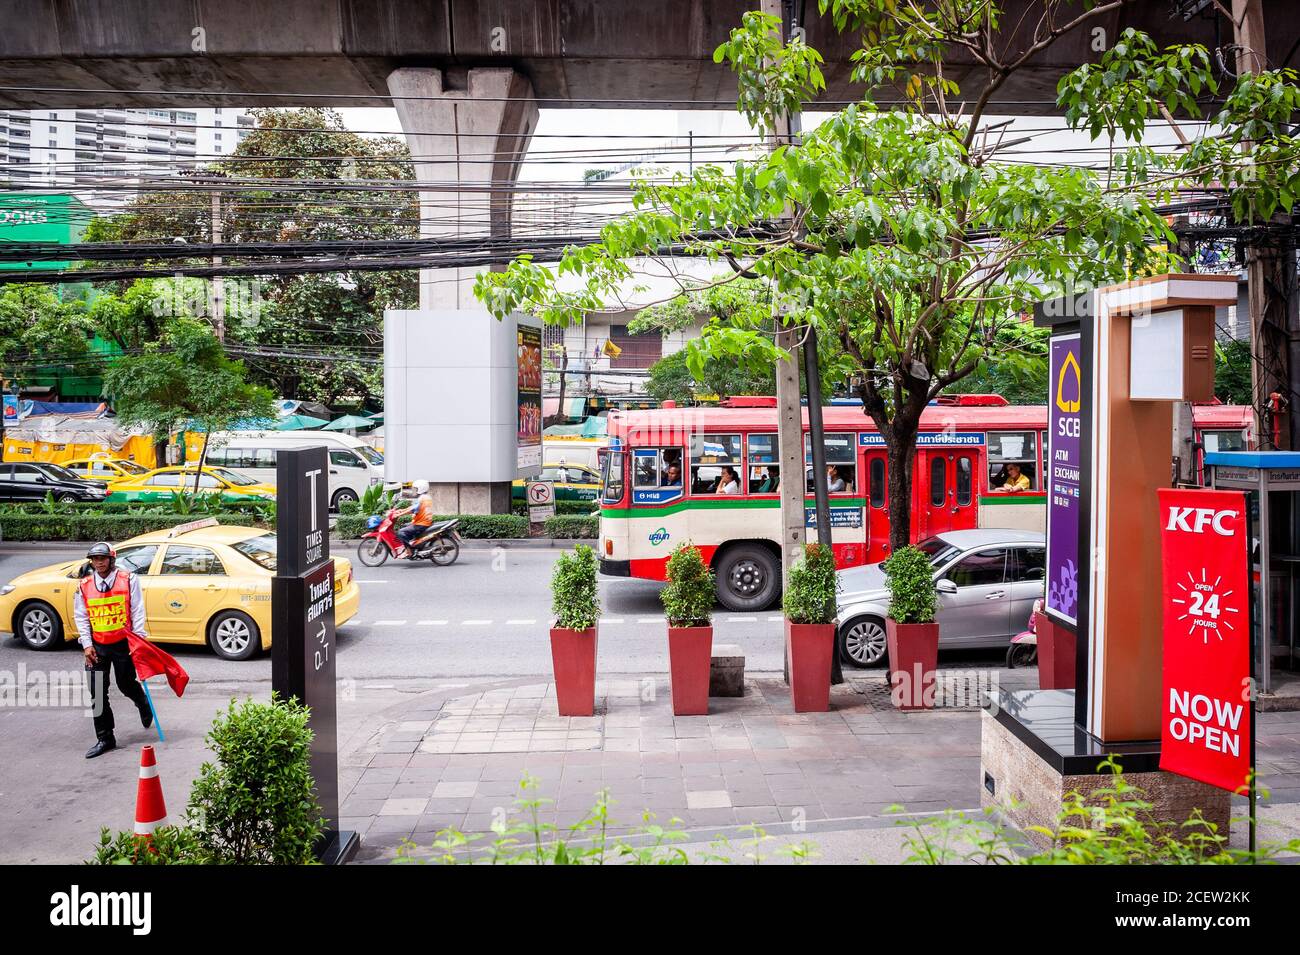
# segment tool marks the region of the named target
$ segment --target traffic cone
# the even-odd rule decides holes
[[[137,836],[151,837],[155,829],[167,823],[167,814],[153,746],[145,744],[142,749],[137,796],[134,831]]]

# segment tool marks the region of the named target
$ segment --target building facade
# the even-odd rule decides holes
[[[130,201],[140,183],[152,177],[166,178],[183,169],[191,169],[230,153],[255,126],[254,118],[245,110],[228,108],[178,109],[106,109],[0,110],[0,189],[55,189],[72,191],[93,208],[113,209]]]

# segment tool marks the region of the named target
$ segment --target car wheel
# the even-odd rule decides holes
[[[770,550],[760,545],[743,544],[726,549],[715,562],[715,577],[718,602],[726,609],[735,612],[760,611],[769,608],[779,596],[781,589],[780,561]]]
[[[229,610],[220,613],[213,617],[208,626],[208,641],[215,654],[223,659],[235,661],[247,660],[256,654],[260,648],[260,631],[256,623],[245,613],[235,610]]]
[[[841,656],[843,660],[853,666],[861,668],[873,667],[883,664],[887,656],[887,635],[884,621],[877,617],[860,617],[850,621],[840,628],[839,639]]]
[[[63,493],[58,498],[59,503],[77,503],[79,499],[75,494],[69,493]]]
[[[47,603],[37,601],[25,605],[20,611],[15,621],[15,631],[25,645],[34,650],[46,650],[57,649],[63,645],[63,624],[56,611]]]
[[[331,510],[338,512],[344,502],[355,502],[359,500],[358,495],[350,489],[346,488],[342,488],[335,493],[331,502]]]

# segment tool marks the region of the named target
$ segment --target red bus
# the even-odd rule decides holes
[[[731,407],[671,408],[609,413],[607,451],[602,457],[599,552],[602,574],[664,580],[668,554],[682,540],[697,545],[717,575],[719,603],[733,611],[755,611],[773,606],[780,594],[780,481],[775,400],[767,397],[734,400]],[[931,405],[923,414],[914,462],[912,488],[913,540],[950,530],[979,527],[1044,529],[1047,407],[988,404],[983,396],[963,396],[956,405]],[[833,550],[840,567],[883,561],[890,551],[887,494],[888,465],[882,439],[860,405],[824,408],[825,451],[829,478]],[[1250,408],[1218,405],[1195,407],[1197,440],[1224,450],[1247,443]],[[807,527],[815,524],[811,456],[804,409],[805,469],[796,479],[803,481]]]

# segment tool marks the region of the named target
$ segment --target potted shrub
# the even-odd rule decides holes
[[[819,544],[808,545],[789,573],[783,599],[785,618],[786,652],[788,657],[793,704],[796,712],[819,712],[828,710],[832,663],[835,641],[836,596],[838,584],[833,553],[829,547]]]
[[[687,542],[676,547],[667,563],[666,574],[668,583],[660,595],[667,617],[670,666],[671,699],[674,715],[706,715],[708,707],[712,638],[711,614],[716,595],[714,579],[698,548]]]
[[[933,708],[935,693],[934,686],[939,628],[935,620],[937,597],[932,568],[926,555],[916,547],[910,546],[896,550],[883,564],[890,601],[886,622],[888,661],[894,706],[906,710]]]
[[[597,582],[597,562],[593,549],[579,544],[572,552],[561,555],[555,566],[551,583],[555,623],[550,632],[550,637],[559,713],[563,716],[592,716],[594,712],[597,647],[597,622],[600,612]]]

